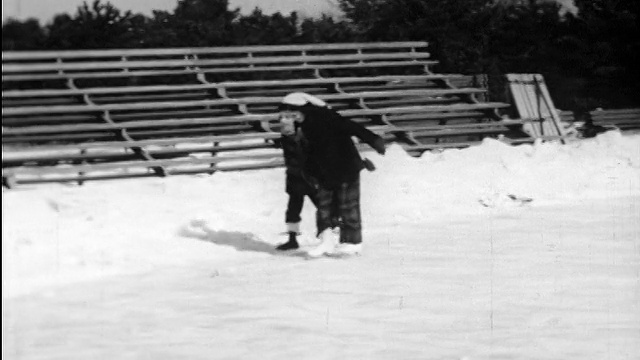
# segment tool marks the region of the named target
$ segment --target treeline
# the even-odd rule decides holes
[[[345,18],[336,18],[326,15],[315,19],[301,18],[295,12],[288,14],[264,14],[258,7],[250,15],[241,15],[239,9],[231,9],[227,0],[179,0],[174,11],[156,11],[150,16],[121,11],[110,4],[97,0],[83,4],[74,15],[60,14],[44,26],[32,18],[24,21],[8,20],[2,26],[3,50],[44,50],[221,46],[242,45],[421,40],[430,42],[430,52],[440,63],[436,71],[446,73],[489,74],[494,98],[502,96],[502,75],[506,73],[540,73],[544,75],[557,107],[568,110],[590,110],[594,108],[640,107],[640,11],[640,0],[575,0],[576,12],[561,13],[560,5],[552,1],[528,0],[337,0]]]

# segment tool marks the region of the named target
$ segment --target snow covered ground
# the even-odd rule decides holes
[[[301,257],[274,254],[273,246],[283,241],[285,199],[283,169],[274,169],[199,176],[89,183],[82,185],[43,185],[3,191],[2,228],[3,359],[550,359],[640,359],[640,136],[610,132],[597,138],[564,145],[542,144],[511,147],[490,139],[470,149],[430,153],[411,159],[397,144],[390,147],[385,157],[367,153],[379,170],[361,175],[365,250],[358,258],[306,260]],[[314,210],[310,204],[303,209],[304,244],[313,245]]]

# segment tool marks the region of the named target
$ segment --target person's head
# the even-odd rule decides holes
[[[297,110],[287,109],[280,109],[280,115],[279,119],[280,125],[280,132],[284,135],[292,135],[296,133],[296,126],[304,120],[304,116],[301,112]]]
[[[301,92],[295,92],[287,95],[283,98],[279,108],[280,116],[281,132],[284,134],[290,134],[295,132],[295,125],[302,123],[305,119],[305,113],[308,113],[311,108],[318,107],[328,107],[328,105],[322,100],[312,95]]]

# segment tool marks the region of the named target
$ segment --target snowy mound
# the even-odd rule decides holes
[[[378,213],[383,209],[388,210],[390,216],[420,220],[432,212],[456,213],[473,212],[480,206],[489,207],[519,206],[533,202],[554,202],[566,199],[589,197],[625,196],[636,193],[640,188],[640,136],[624,136],[617,132],[609,132],[594,139],[562,145],[557,143],[539,143],[531,145],[510,146],[497,140],[485,139],[482,145],[464,149],[452,149],[441,152],[426,152],[419,160],[407,156],[399,146],[391,146],[386,157],[379,157],[374,160],[380,171],[368,176],[364,194],[374,195],[370,201],[368,211]]]

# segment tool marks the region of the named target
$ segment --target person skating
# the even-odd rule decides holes
[[[384,140],[363,126],[343,117],[319,99],[306,93],[291,93],[284,97],[279,109],[282,117],[290,118],[299,126],[305,139],[303,173],[317,182],[316,204],[317,208],[316,216],[317,236],[320,240],[320,245],[308,252],[309,256],[315,257],[330,253],[345,254],[356,254],[362,252],[362,224],[360,210],[360,172],[365,166],[351,137],[355,136],[372,147],[380,154],[385,154]],[[333,208],[338,210],[340,221],[339,243],[335,241],[331,231],[333,214]]]
[[[300,232],[301,213],[306,196],[316,205],[316,190],[304,177],[302,171],[302,165],[304,161],[302,148],[303,144],[302,134],[296,126],[293,119],[289,117],[284,116],[280,118],[280,128],[281,136],[276,143],[282,148],[286,170],[285,190],[288,195],[288,200],[285,215],[285,221],[288,238],[287,242],[276,247],[277,250],[283,251],[295,249],[299,248],[297,237]]]
[[[304,153],[305,141],[302,132],[296,124],[293,118],[285,116],[280,118],[280,130],[281,136],[276,142],[277,146],[282,147],[286,170],[285,190],[288,195],[288,200],[285,215],[286,233],[287,231],[288,241],[275,247],[277,250],[284,251],[298,249],[299,245],[297,238],[300,233],[301,214],[306,197],[317,207],[317,183],[312,179],[304,175],[302,168],[305,160],[305,151]],[[339,221],[335,216],[332,219],[332,228],[337,228]],[[334,209],[333,213],[337,213]]]

